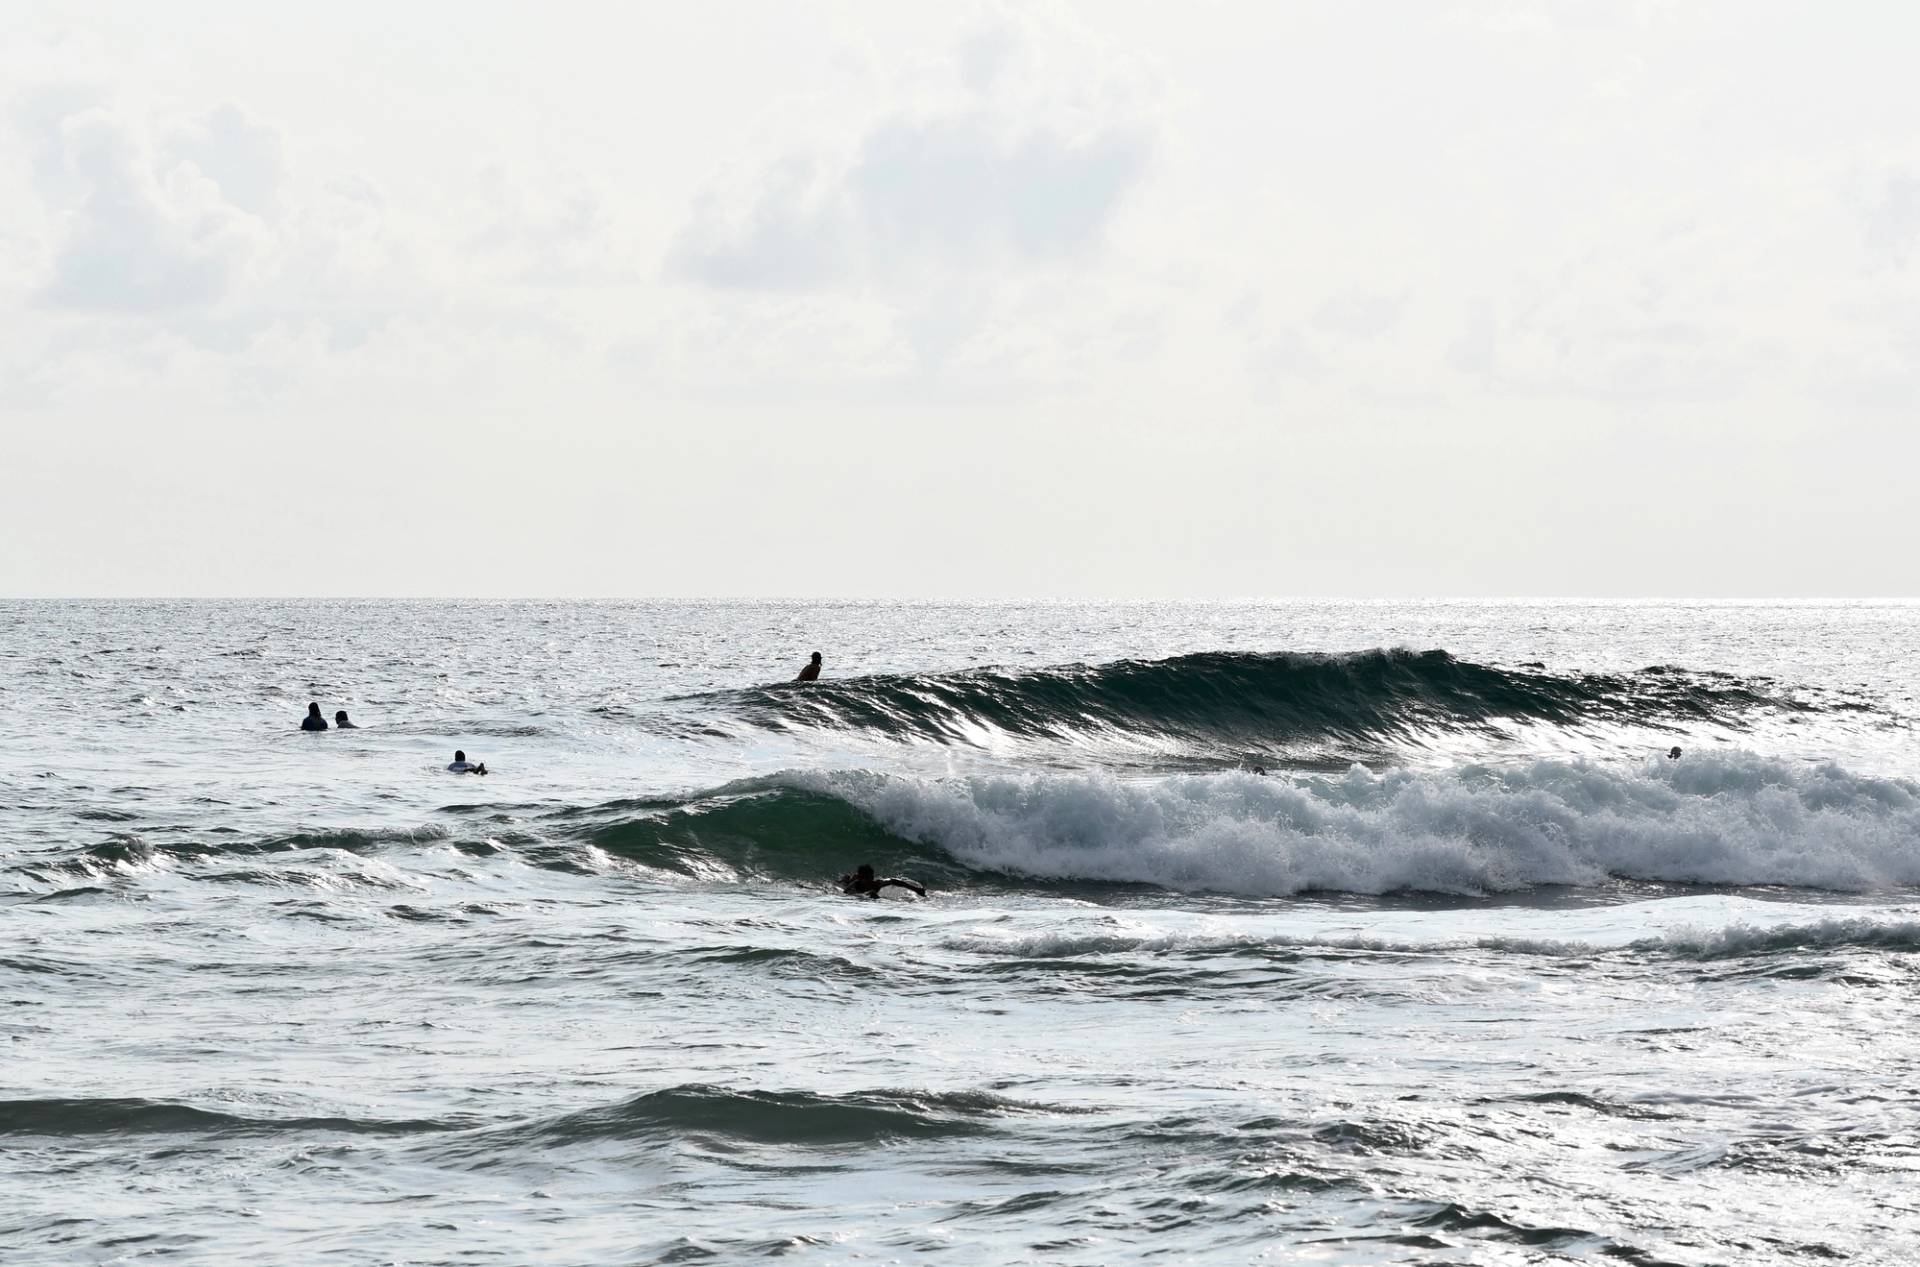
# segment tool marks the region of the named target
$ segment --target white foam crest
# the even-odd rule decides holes
[[[898,835],[937,846],[971,867],[1045,878],[1145,883],[1178,890],[1276,897],[1314,890],[1375,894],[1404,890],[1470,895],[1549,885],[1591,886],[1616,878],[1664,882],[1860,891],[1920,885],[1920,787],[1909,781],[1858,776],[1832,764],[1796,764],[1740,752],[1624,766],[1568,760],[1375,774],[1357,766],[1339,777],[1210,774],[1131,781],[1100,775],[981,776],[933,781],[868,773],[797,779],[850,799]]]
[[[1103,918],[1088,926],[1036,929],[973,929],[941,940],[944,949],[996,958],[1049,959],[1136,955],[1222,956],[1277,951],[1450,956],[1473,950],[1530,956],[1569,957],[1621,954],[1701,959],[1735,958],[1794,952],[1853,949],[1920,952],[1920,913],[1910,908],[1882,908],[1871,913],[1806,917],[1806,907],[1788,908],[1780,918],[1764,914],[1771,903],[1749,903],[1723,913],[1734,917],[1724,923],[1705,922],[1685,899],[1571,914],[1578,930],[1562,936],[1435,931],[1429,921],[1388,921],[1366,930],[1339,927],[1272,929],[1261,916],[1245,927],[1233,920],[1170,928]],[[1669,904],[1683,908],[1680,920],[1648,932],[1646,922],[1660,923]],[[1501,911],[1481,915],[1510,921],[1517,912]],[[1569,913],[1555,912],[1555,923],[1567,923]]]
[[[1287,934],[1210,936],[1199,933],[1148,934],[1049,932],[1020,935],[980,933],[951,936],[940,943],[946,949],[1004,959],[1062,959],[1132,954],[1223,955],[1292,950],[1406,955],[1454,955],[1465,949],[1547,957],[1574,957],[1616,953],[1665,955],[1698,959],[1734,958],[1800,951],[1864,949],[1920,952],[1920,920],[1878,920],[1863,917],[1830,919],[1792,925],[1747,925],[1674,931],[1624,942],[1535,937],[1395,938],[1386,936]]]
[[[1774,925],[1737,924],[1717,929],[1677,930],[1631,943],[1629,950],[1663,950],[1673,954],[1701,958],[1728,958],[1789,951],[1857,948],[1920,951],[1920,919],[1879,919],[1864,917],[1832,917],[1805,923]]]

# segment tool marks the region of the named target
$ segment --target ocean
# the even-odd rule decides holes
[[[1920,609],[1913,603],[1297,602],[1193,604],[238,601],[0,602],[0,1262],[401,1264],[880,1263],[1908,1264],[1920,1259]],[[837,878],[862,863],[928,886],[927,899],[844,897]],[[359,728],[302,733],[309,700]],[[447,773],[455,748],[488,765],[486,777]],[[825,656],[819,684],[790,682],[812,650]]]

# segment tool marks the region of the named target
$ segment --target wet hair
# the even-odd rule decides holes
[[[1668,759],[1679,759],[1681,755],[1681,749],[1677,745],[1671,748],[1668,754]]]
[[[456,750],[454,757],[455,761],[465,761],[466,757],[463,750]]]
[[[873,868],[871,864],[861,864],[857,867],[856,874],[864,879],[873,875]]]
[[[309,715],[320,715],[320,707],[317,702],[310,702],[309,707]]]
[[[813,661],[820,661],[822,658],[822,654],[818,651],[813,651],[811,657]]]
[[[335,715],[335,720],[341,722],[347,720],[347,711],[343,709],[337,711]]]

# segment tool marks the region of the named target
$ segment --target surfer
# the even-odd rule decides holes
[[[463,750],[456,750],[453,762],[448,765],[447,770],[456,773],[486,775],[488,772],[483,762],[477,763],[469,763]]]
[[[822,654],[816,650],[811,656],[810,662],[801,669],[795,680],[797,682],[812,682],[818,680],[822,666]]]
[[[1681,748],[1677,746],[1672,747],[1667,755],[1669,760],[1678,760],[1681,756]]]
[[[890,886],[900,887],[911,891],[921,897],[925,897],[927,892],[924,887],[913,881],[897,878],[877,878],[871,864],[860,864],[855,873],[842,876],[840,880],[844,894],[877,899],[881,889]]]
[[[338,710],[335,715],[333,724],[336,729],[349,729],[358,728],[356,724],[350,722],[346,710]]]
[[[304,731],[324,731],[329,728],[317,702],[310,702],[307,716],[302,720],[300,728]]]

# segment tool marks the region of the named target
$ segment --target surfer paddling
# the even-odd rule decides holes
[[[897,878],[877,878],[871,864],[860,864],[855,873],[842,876],[840,880],[844,894],[872,899],[878,897],[882,889],[891,886],[906,889],[921,897],[925,897],[927,892],[924,887],[913,881]]]

